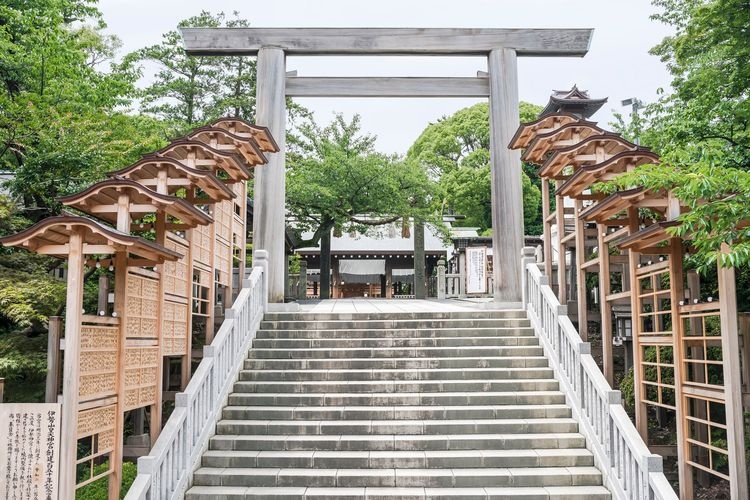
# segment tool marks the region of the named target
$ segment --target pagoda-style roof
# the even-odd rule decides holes
[[[96,183],[80,193],[60,198],[60,202],[113,224],[117,224],[118,210],[118,199],[121,194],[126,193],[129,199],[131,220],[137,220],[148,214],[163,211],[189,227],[209,224],[214,220],[206,213],[182,199],[172,196],[159,194],[143,185],[128,179],[118,178],[113,178]]]
[[[625,250],[643,251],[645,249],[650,249],[673,237],[667,233],[667,229],[679,226],[681,223],[675,219],[671,221],[664,221],[653,224],[623,239],[617,243],[618,247]]]
[[[632,206],[634,206],[647,195],[647,189],[642,187],[635,188],[616,192],[610,195],[585,209],[580,213],[579,218],[588,222],[594,221],[600,223],[610,219]]]
[[[568,166],[580,167],[600,163],[622,152],[641,149],[646,150],[624,139],[617,134],[608,132],[603,134],[591,136],[572,146],[556,150],[550,155],[541,168],[539,174],[544,177],[560,179],[564,168]]]
[[[154,156],[150,155],[143,158],[131,166],[108,174],[112,177],[118,176],[131,179],[154,190],[157,185],[157,178],[160,171],[167,170],[167,190],[170,195],[181,189],[188,188],[198,188],[207,196],[200,199],[200,203],[210,204],[231,199],[235,197],[234,193],[210,171],[191,168],[180,161],[171,158]]]
[[[591,187],[594,183],[608,181],[640,165],[659,162],[659,156],[652,152],[638,149],[624,151],[613,156],[600,163],[581,167],[564,182],[555,194],[576,198],[580,196],[583,191]]]
[[[250,179],[252,176],[247,164],[242,156],[235,152],[223,151],[212,147],[200,141],[182,138],[174,141],[154,154],[158,156],[167,157],[185,162],[188,166],[200,169],[211,169],[215,174],[217,170],[223,170],[229,178],[225,181],[231,183]]]
[[[514,135],[508,147],[511,149],[519,149],[526,148],[536,135],[550,132],[566,124],[576,122],[580,120],[579,116],[569,113],[556,113],[545,116],[543,116],[534,121],[522,124]]]
[[[597,126],[595,122],[581,121],[568,123],[558,128],[547,133],[539,134],[529,143],[522,157],[523,161],[542,165],[548,152],[555,149],[571,146],[590,136],[603,134],[605,131]]]
[[[211,127],[223,128],[236,135],[242,137],[252,137],[258,144],[263,152],[279,152],[280,149],[270,132],[268,128],[254,124],[242,119],[234,117],[223,117],[210,124]]]
[[[607,98],[594,99],[590,98],[588,91],[578,89],[576,84],[569,90],[554,90],[545,108],[542,110],[541,115],[563,112],[569,112],[579,115],[583,118],[588,118],[601,108],[607,102]]]
[[[24,248],[39,254],[48,255],[63,259],[67,258],[70,252],[69,241],[74,232],[79,231],[83,232],[83,255],[110,255],[124,250],[143,261],[142,265],[159,264],[165,261],[176,261],[183,255],[145,239],[120,232],[91,219],[84,217],[69,215],[62,215],[45,218],[31,227],[16,234],[0,238],[0,245]]]
[[[190,140],[198,140],[216,149],[224,151],[238,151],[250,166],[266,164],[268,160],[253,137],[243,137],[236,135],[225,129],[217,127],[206,126],[195,129],[186,135]]]

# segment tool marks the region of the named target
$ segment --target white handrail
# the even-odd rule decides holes
[[[243,286],[231,309],[226,310],[225,319],[211,344],[204,347],[204,356],[184,391],[176,395],[174,410],[149,454],[138,459],[138,473],[125,498],[127,500],[175,500],[183,498],[198,464],[212,434],[219,416],[262,319],[267,303],[266,252],[260,250],[255,252],[255,265],[248,279],[243,281]]]
[[[677,496],[663,473],[662,457],[651,453],[634,426],[622,405],[620,392],[611,388],[590,353],[590,344],[583,341],[568,317],[566,307],[560,304],[538,266],[529,258],[524,258],[523,302],[536,334],[540,340],[575,416],[580,423],[580,430],[587,440],[587,445],[594,455],[596,465],[602,470],[605,484],[616,499],[641,500],[677,500]]]

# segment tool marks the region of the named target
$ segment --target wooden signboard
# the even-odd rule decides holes
[[[59,443],[60,431],[60,404],[46,404],[27,403],[23,404],[0,404],[0,472],[0,498],[12,500],[58,500]]]

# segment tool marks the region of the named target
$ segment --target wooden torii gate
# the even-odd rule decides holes
[[[464,29],[442,28],[181,28],[187,52],[194,55],[257,55],[257,120],[267,125],[285,152],[286,97],[488,97],[490,101],[493,244],[494,300],[521,303],[521,271],[517,263],[523,244],[523,212],[519,154],[505,147],[519,124],[517,62],[519,56],[543,56],[582,57],[588,52],[593,29]],[[473,78],[354,78],[300,77],[286,74],[286,55],[302,56],[315,55],[392,55],[483,56],[487,58],[489,74]],[[284,302],[284,284],[285,158],[282,154],[274,156],[256,179],[253,234],[257,247],[267,250],[269,255],[269,302]]]
[[[23,232],[0,239],[0,243],[67,260],[67,291],[65,325],[59,487],[60,498],[73,499],[78,488],[98,480],[108,480],[110,500],[120,498],[125,413],[149,407],[151,444],[155,442],[162,425],[163,392],[168,389],[170,359],[181,360],[179,389],[184,389],[190,379],[192,359],[201,353],[194,351],[193,338],[206,345],[212,341],[215,323],[224,317],[220,306],[229,306],[235,294],[233,276],[236,269],[240,283],[245,273],[247,182],[253,175],[253,167],[267,163],[266,153],[279,151],[268,130],[236,118],[223,118],[191,132],[81,192],[59,200],[70,209],[91,217],[70,213],[45,219]],[[114,303],[96,311],[83,311],[84,268],[106,269],[108,280],[113,280]]]
[[[734,269],[718,267],[718,298],[702,296],[696,273],[682,270],[686,244],[667,230],[680,224],[678,218],[684,209],[671,192],[645,189],[639,185],[608,195],[596,190],[596,183],[610,181],[640,165],[658,163],[658,155],[569,113],[552,113],[519,127],[509,146],[514,149],[525,149],[523,160],[540,165],[544,225],[545,273],[553,276],[553,244],[557,246],[557,282],[559,301],[564,304],[571,294],[577,297],[579,330],[584,340],[588,331],[586,273],[598,273],[604,373],[611,385],[613,377],[612,328],[614,303],[630,303],[632,318],[636,425],[645,442],[649,443],[648,408],[672,413],[675,417],[680,491],[681,499],[693,499],[694,479],[719,478],[729,482],[732,500],[748,499],[735,282]],[[577,287],[571,287],[566,272],[566,251],[574,248]],[[557,226],[557,242],[552,241],[552,225]],[[551,211],[551,196],[555,195],[556,209]],[[619,287],[613,291],[613,276]]]

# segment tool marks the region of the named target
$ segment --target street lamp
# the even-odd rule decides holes
[[[631,106],[631,120],[634,122],[638,119],[638,110],[644,107],[642,101],[635,97],[633,97],[621,101],[621,105],[624,107]],[[640,139],[636,131],[635,142],[636,145],[640,145]]]

